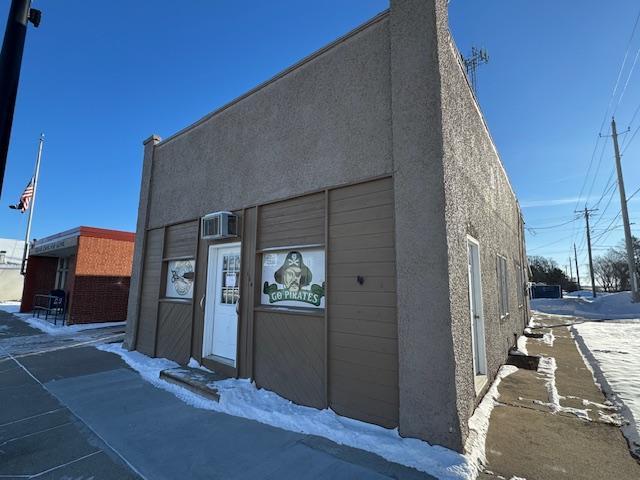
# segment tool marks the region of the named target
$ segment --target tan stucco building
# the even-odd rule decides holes
[[[528,320],[524,277],[525,253],[521,212],[465,73],[448,28],[446,0],[392,0],[390,9],[234,101],[163,141],[155,135],[145,141],[143,174],[128,317],[126,345],[149,355],[167,357],[186,364],[191,356],[219,373],[255,379],[256,384],[301,404],[319,408],[332,407],[338,414],[398,429],[403,434],[462,451],[468,432],[468,419]]]

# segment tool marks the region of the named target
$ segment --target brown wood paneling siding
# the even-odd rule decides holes
[[[318,310],[311,315],[296,313],[295,309],[285,311],[262,309],[253,312],[253,375],[257,384],[274,391],[297,403],[320,408],[326,407],[325,382],[325,320],[323,310]],[[256,249],[302,245],[325,244],[325,193],[321,192],[258,207]],[[254,305],[260,303],[258,286],[262,284],[261,273],[261,255],[257,255],[255,266]],[[247,244],[244,255],[251,255]]]
[[[164,233],[164,228],[149,230],[147,233],[146,248],[144,256],[142,283],[140,302],[138,330],[136,349],[143,353],[151,356],[155,356],[155,345],[158,310],[158,302],[161,279]]]
[[[398,426],[398,356],[396,302],[396,283],[392,179],[388,178],[336,189],[329,192],[329,228],[327,297],[329,316],[329,405],[339,414],[391,428]],[[358,281],[358,276],[363,278],[362,286]]]
[[[254,314],[256,275],[256,243],[257,215],[258,207],[245,209],[243,217],[243,234],[241,256],[241,264],[242,276],[240,288],[241,295],[240,302],[238,367],[238,376],[245,378],[253,378],[253,356]]]
[[[166,228],[166,232],[164,254],[164,258],[194,257],[198,238],[198,221],[191,221],[184,223],[170,226]]]
[[[324,193],[317,193],[271,204],[260,207],[260,213],[258,221],[258,238],[257,249],[263,249],[273,247],[324,243],[324,218],[325,214]]]
[[[203,299],[206,293],[207,270],[208,264],[208,249],[210,242],[198,238],[198,249],[196,269],[196,274],[194,290],[194,312],[192,342],[192,355],[200,362],[202,358],[202,352],[204,325],[204,310],[206,299]]]
[[[191,304],[168,302],[162,301],[159,305],[158,317],[157,356],[173,360],[181,364],[185,364],[189,362],[191,347],[191,337],[192,309]]]
[[[325,408],[324,351],[324,315],[316,316],[285,314],[276,312],[256,311],[254,315],[255,355],[255,379],[258,386],[271,390],[299,404],[320,408]]]
[[[191,353],[191,344],[193,320],[193,307],[192,302],[169,300],[163,300],[158,307],[156,341],[156,355],[174,360],[183,364],[188,363]],[[165,227],[163,258],[167,259],[176,258],[195,258],[198,245],[198,220],[169,226]],[[160,282],[160,290],[166,289],[166,271],[163,267]],[[164,291],[160,291],[160,298],[164,297]],[[194,298],[197,302],[196,292],[194,289]]]

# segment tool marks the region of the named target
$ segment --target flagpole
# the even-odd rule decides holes
[[[25,276],[26,270],[26,264],[29,253],[30,246],[29,242],[31,231],[33,213],[35,206],[36,197],[38,182],[41,158],[44,140],[44,133],[41,133],[40,137],[33,181],[33,194],[31,200],[29,211],[28,220],[25,238],[25,243],[21,268],[21,274]]]

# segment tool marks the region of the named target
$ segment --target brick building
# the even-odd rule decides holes
[[[126,320],[127,306],[135,233],[81,226],[77,228],[59,233],[33,242],[31,246],[25,279],[20,311],[25,312],[32,311],[34,306],[34,295],[47,294],[56,289],[64,290],[66,295],[66,324],[122,321]]]

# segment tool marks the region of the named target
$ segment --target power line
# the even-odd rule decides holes
[[[532,233],[536,233],[533,231],[538,230],[553,229],[570,224],[576,221],[579,217],[574,217],[574,218],[566,222],[561,223],[556,225],[543,226],[539,227],[527,227],[527,229]]]
[[[633,28],[627,44],[623,61],[620,67],[614,87],[609,102],[609,104],[606,111],[600,128],[601,133],[603,128],[605,123],[614,98],[618,88],[622,73],[626,64],[631,47],[632,42],[640,19],[640,10],[639,10],[635,20]],[[612,112],[615,113],[615,110]]]
[[[616,215],[605,229],[605,231],[599,235],[598,239],[597,239],[593,242],[595,243],[601,239],[605,233],[609,232],[613,229],[611,228],[614,223],[620,216],[622,212],[621,208]],[[637,188],[631,195],[627,197],[626,201],[628,202],[630,200],[637,194],[640,192],[640,188]]]
[[[607,212],[612,202],[614,196],[617,190],[617,185],[618,184],[614,183],[612,188],[606,205],[602,211],[600,217],[596,222],[594,226],[595,227],[605,218],[604,214]]]
[[[594,208],[597,208],[600,204],[603,199],[607,194],[609,189],[612,188],[615,190],[615,183],[613,180],[615,172],[615,168],[612,168],[610,174],[610,175],[605,185],[605,188],[602,194],[594,206]]]
[[[604,155],[608,142],[608,137],[607,137],[604,142],[602,146],[602,148],[595,172],[594,173],[592,182],[588,194],[586,195],[586,199],[589,199],[593,190],[595,183],[598,178],[598,174],[601,166]]]
[[[527,251],[529,252],[542,249],[547,247],[552,246],[567,240],[571,238],[573,234],[572,235],[565,237],[559,239],[541,246],[534,247],[532,248],[528,248]]]
[[[640,124],[635,130],[628,142],[624,143],[623,146],[622,154],[624,154],[630,145],[640,129]]]
[[[636,108],[628,125],[629,125],[629,128],[632,125],[636,117],[640,111],[640,103],[637,108]],[[624,142],[623,140],[623,146],[626,144],[625,140]]]
[[[627,77],[626,81],[614,110],[612,113],[615,113],[621,102],[628,85],[631,77],[636,66],[640,52],[640,48],[639,48],[635,56],[634,61]]]
[[[597,151],[601,136],[602,131],[607,119],[617,93],[625,66],[626,66],[634,36],[636,32],[640,18],[640,9],[636,16],[630,37],[627,43],[623,60],[618,71],[615,83],[599,129],[599,132],[589,163],[574,210],[577,210],[585,187],[588,181],[595,156]],[[612,114],[616,111],[618,104],[613,111]],[[625,84],[625,90],[628,83],[628,80]],[[636,62],[634,60],[634,68]],[[624,90],[621,96],[624,94]]]

